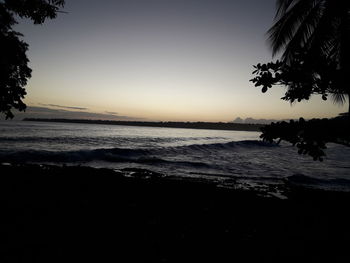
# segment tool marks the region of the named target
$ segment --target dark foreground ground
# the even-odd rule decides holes
[[[320,262],[350,262],[350,198],[349,194],[334,193],[291,188],[288,200],[262,197],[251,191],[247,192],[220,188],[204,183],[161,178],[147,179],[144,171],[134,173],[132,177],[126,177],[122,174],[108,170],[78,167],[28,166],[6,166],[0,165],[0,237],[1,241],[0,254],[0,262],[203,262]]]

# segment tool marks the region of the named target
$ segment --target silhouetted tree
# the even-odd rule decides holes
[[[264,93],[273,86],[278,85],[287,86],[287,89],[282,99],[293,103],[296,101],[309,100],[312,94],[321,94],[323,100],[327,100],[328,95],[331,95],[335,103],[343,104],[346,101],[344,95],[346,91],[341,80],[341,72],[338,68],[335,62],[324,57],[318,57],[311,60],[306,59],[307,54],[302,53],[298,53],[287,63],[279,60],[264,64],[258,64],[254,66],[255,70],[253,72],[256,76],[251,81],[258,87],[262,87],[262,92]]]
[[[20,39],[22,35],[18,32],[14,31],[12,27],[17,24],[16,17],[31,19],[35,24],[42,24],[47,18],[52,19],[56,17],[59,9],[64,6],[64,0],[5,0],[0,2],[0,40],[1,46],[0,69],[0,113],[5,114],[6,119],[13,118],[13,114],[10,109],[16,109],[20,111],[24,111],[26,107],[22,100],[26,94],[24,87],[31,76],[31,70],[28,66],[29,61],[26,54],[29,45]]]
[[[350,85],[348,79],[350,75],[350,0],[277,0],[276,22],[268,32],[273,54],[274,55],[283,50],[281,61],[279,64],[279,70],[286,74],[284,75],[278,75],[279,79],[271,85],[278,84],[284,84],[290,89],[298,89],[301,85],[297,86],[293,84],[304,84],[302,88],[313,93],[321,93],[326,100],[326,93],[334,94],[333,99],[337,102],[343,103],[345,100],[345,95],[350,97]],[[290,76],[294,75],[295,81],[291,81]],[[301,99],[308,99],[310,96],[302,96]],[[285,80],[285,75],[289,75]],[[275,68],[266,67],[275,70]],[[282,83],[278,82],[282,79]]]
[[[264,64],[257,64],[253,73],[257,76],[251,80],[257,86],[261,86],[264,93],[274,85],[284,85],[288,88],[283,99],[291,102],[308,100],[312,94],[321,94],[325,101],[330,93],[336,103],[345,103],[345,96],[349,97],[349,113],[350,111],[350,85],[348,79],[350,75],[350,0],[277,0],[276,22],[268,32],[272,48],[273,56],[283,50],[281,60]],[[281,123],[273,124],[264,128],[262,136],[263,140],[283,139],[299,146],[299,153],[307,153],[316,159],[322,160],[323,152],[326,142],[336,142],[348,145],[350,132],[350,118],[343,117],[330,121],[323,120],[306,122],[302,118],[299,122]],[[340,132],[331,132],[342,127]]]

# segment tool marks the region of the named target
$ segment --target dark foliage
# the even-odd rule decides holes
[[[313,159],[322,161],[325,155],[324,150],[327,148],[326,143],[332,142],[350,146],[350,131],[347,116],[343,116],[332,119],[313,119],[306,122],[302,117],[298,121],[282,122],[272,123],[262,128],[262,135],[260,136],[265,141],[272,142],[277,139],[289,142],[297,146],[299,154],[307,154],[313,157]]]
[[[262,92],[264,93],[273,86],[279,85],[288,87],[282,99],[293,103],[297,101],[309,100],[312,94],[317,94],[322,95],[322,100],[327,100],[329,94],[336,103],[344,103],[345,99],[346,89],[341,77],[342,73],[334,61],[320,57],[310,60],[308,54],[299,53],[288,63],[279,60],[265,64],[258,64],[254,66],[253,74],[257,75],[251,80],[258,87],[262,87]],[[303,120],[302,118],[298,121],[283,122],[273,123],[262,128],[263,134],[260,136],[265,140],[271,142],[276,139],[287,141],[297,146],[299,154],[309,154],[313,159],[322,161],[326,147],[326,143],[330,142],[341,143],[345,145],[349,145],[350,139],[349,121],[347,116],[331,119],[315,119],[308,121]]]
[[[29,61],[26,55],[29,46],[19,38],[23,35],[11,29],[17,22],[15,18],[16,15],[22,18],[26,18],[30,19],[36,24],[41,24],[48,18],[52,19],[56,17],[59,8],[64,6],[64,0],[6,0],[0,3],[0,41],[1,45],[0,68],[0,113],[5,114],[6,119],[13,118],[12,108],[20,111],[24,111],[26,107],[22,100],[26,94],[24,87],[31,76],[31,70],[28,66]]]
[[[349,62],[344,59],[349,59],[350,53],[348,49],[350,41],[350,30],[349,26],[350,16],[350,0],[276,0],[276,7],[277,7],[274,25],[269,29],[268,34],[271,45],[273,56],[281,52],[283,61],[287,62],[291,59],[302,49],[309,55],[313,57],[323,56],[338,62],[340,67],[349,69]]]
[[[274,24],[268,32],[273,54],[274,55],[282,51],[281,60],[264,64],[257,64],[253,73],[255,77],[251,80],[257,87],[261,87],[263,93],[273,86],[280,85],[288,88],[282,99],[293,103],[297,101],[308,100],[314,94],[320,94],[325,101],[330,95],[335,103],[343,104],[350,95],[349,75],[350,71],[350,51],[349,47],[350,41],[350,0],[317,0],[313,1],[305,0],[277,0],[277,10]],[[309,154],[316,160],[322,160],[327,142],[341,143],[349,146],[350,124],[350,115],[341,118],[305,121],[301,119],[297,121],[273,123],[263,128],[261,137],[268,142],[276,139],[288,141],[297,146],[299,154]]]
[[[334,102],[342,104],[345,102],[345,97],[346,91],[342,82],[341,71],[337,66],[335,62],[322,57],[311,59],[305,54],[299,53],[288,63],[281,61],[271,62],[264,64],[258,64],[253,66],[255,70],[253,72],[256,76],[250,80],[254,83],[256,87],[262,87],[262,92],[264,93],[273,86],[280,85],[285,86],[288,88],[283,98],[282,99],[293,103],[296,101],[309,100],[312,94],[321,94],[323,100],[327,100],[329,94],[333,97]]]

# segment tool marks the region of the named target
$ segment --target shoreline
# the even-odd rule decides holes
[[[145,171],[129,169],[129,175],[107,169],[73,166],[19,165],[0,165],[0,200],[3,213],[1,220],[1,236],[8,239],[1,255],[4,262],[62,262],[69,258],[79,261],[90,260],[121,260],[125,262],[176,262],[208,260],[215,262],[231,262],[235,260],[242,262],[296,262],[301,260],[311,262],[348,262],[349,256],[347,246],[350,240],[350,230],[348,226],[350,216],[347,210],[350,199],[349,193],[293,188],[285,200],[272,197],[263,197],[253,191],[225,189],[204,182],[180,180],[164,177],[160,174],[150,174]]]
[[[32,118],[25,118],[21,121],[47,122],[68,123],[93,124],[116,125],[128,126],[147,127],[172,128],[195,129],[220,130],[246,131],[260,132],[261,127],[266,126],[261,124],[244,124],[234,123],[212,122],[153,122],[131,121],[120,121],[100,120],[78,119],[54,119]]]

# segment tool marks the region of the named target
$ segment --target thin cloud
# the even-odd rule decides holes
[[[117,112],[113,112],[105,111],[106,114],[117,115],[119,114]]]
[[[15,119],[32,118],[43,118],[56,119],[60,118],[67,119],[80,119],[103,120],[108,120],[131,121],[138,121],[145,120],[144,118],[140,118],[127,116],[116,115],[116,113],[113,114],[109,113],[101,113],[81,111],[75,111],[59,109],[55,109],[44,107],[28,106],[25,112],[15,112]]]
[[[55,107],[65,109],[83,110],[88,110],[88,108],[80,107],[71,106],[67,106],[52,104],[45,104],[39,103],[40,105],[45,106]]]

